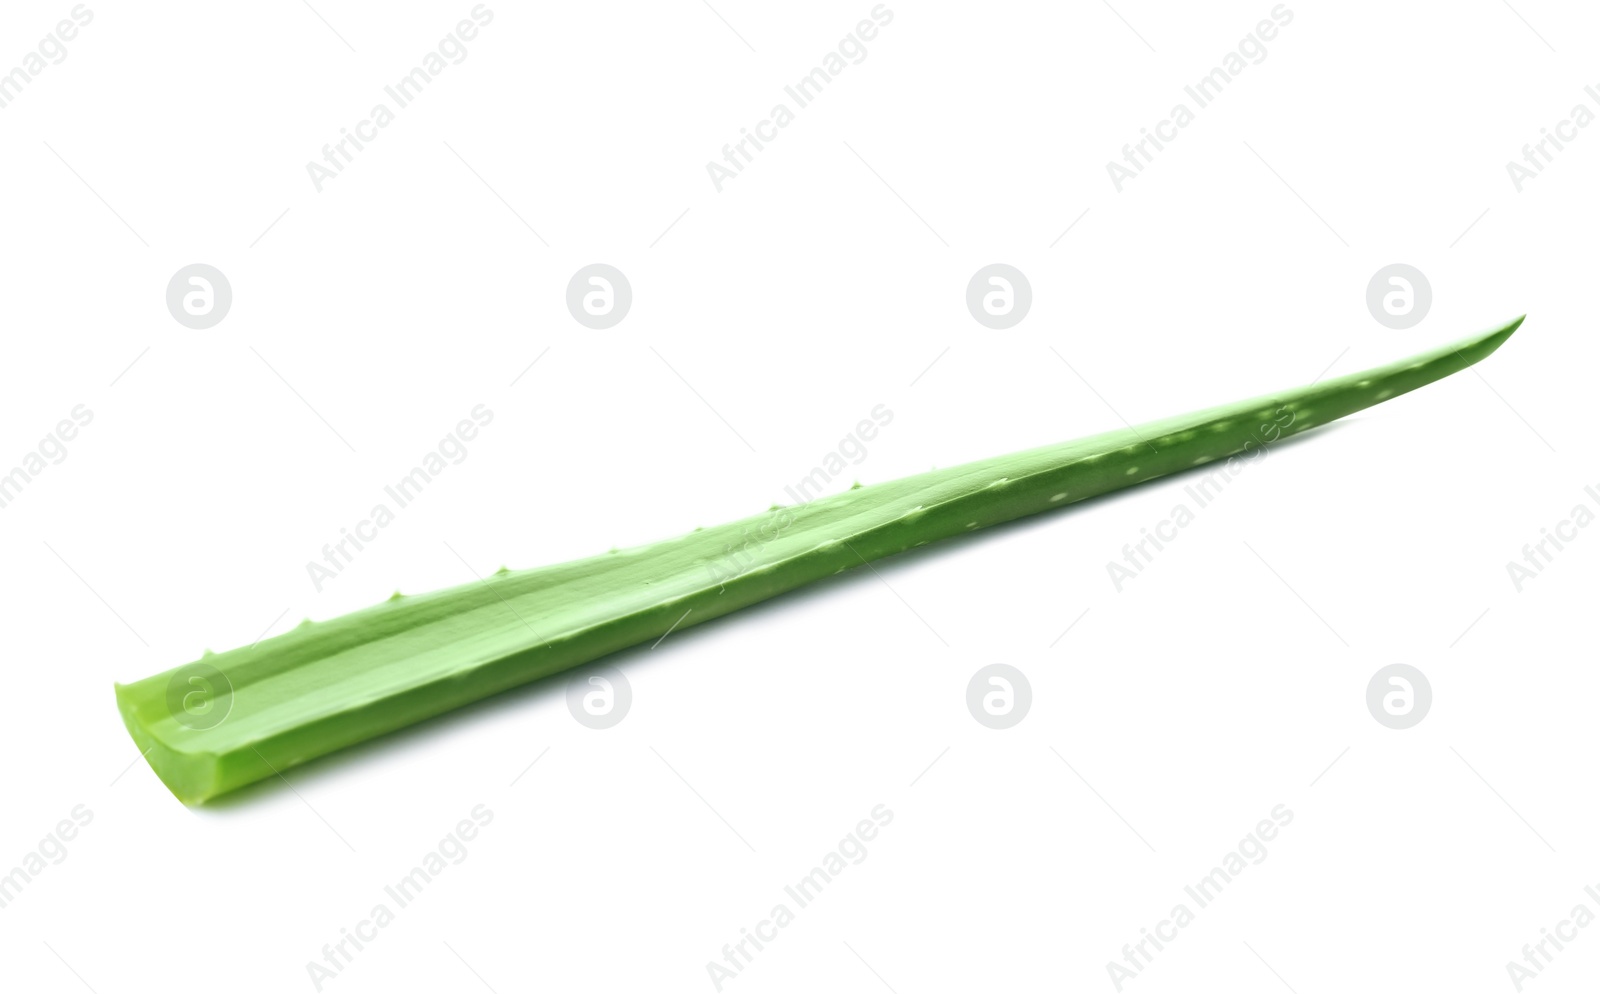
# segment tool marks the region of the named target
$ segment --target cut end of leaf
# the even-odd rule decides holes
[[[221,793],[218,762],[215,756],[202,752],[185,752],[158,738],[148,722],[141,718],[135,685],[118,684],[115,688],[118,707],[127,730],[149,766],[174,796],[187,805],[199,804]]]

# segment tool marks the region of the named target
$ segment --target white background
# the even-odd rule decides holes
[[[0,873],[20,863],[76,804],[94,819],[0,916],[5,989],[313,991],[307,969],[479,803],[495,820],[323,990],[716,990],[706,969],[880,803],[893,823],[724,990],[1115,990],[1106,969],[1279,803],[1293,823],[1124,990],[1514,991],[1506,966],[1600,884],[1593,782],[1593,593],[1600,536],[1581,535],[1518,593],[1505,568],[1600,485],[1592,440],[1597,127],[1588,128],[1518,193],[1505,169],[1600,83],[1596,11],[1577,2],[1289,3],[1294,22],[1120,194],[1105,170],[1271,12],[1271,2],[891,3],[893,23],[720,194],[705,170],[871,12],[869,1],[491,5],[494,22],[320,194],[305,171],[471,11],[471,2],[97,5],[92,24],[1,115],[4,343],[0,467],[15,466],[78,403],[95,419],[0,515],[6,694]],[[1273,450],[1118,593],[1105,567],[1184,498],[1182,477],[893,560],[612,659],[633,686],[632,712],[606,732],[573,721],[560,679],[465,710],[201,810],[180,806],[140,760],[117,717],[111,686],[387,597],[658,539],[764,510],[881,403],[895,415],[839,489],[1096,432],[1377,365],[1526,313],[1526,326],[1484,365]],[[478,403],[496,415],[469,450],[319,594],[305,569]],[[611,331],[583,329],[564,307],[567,279],[592,261],[619,266],[633,284],[633,311]],[[992,261],[1018,266],[1033,284],[1033,311],[1007,332],[982,328],[964,308],[967,279]],[[1411,330],[1383,328],[1364,305],[1368,278],[1393,261],[1418,266],[1433,284],[1433,310]],[[967,714],[966,682],[992,661],[1024,670],[1035,700],[1020,726],[997,733]],[[1425,671],[1435,700],[1421,725],[1393,732],[1366,711],[1367,680],[1394,661]],[[168,278],[197,261],[229,276],[233,309],[215,329],[185,329],[163,305]],[[72,7],[64,0],[0,10],[0,70],[18,64]],[[1588,990],[1600,974],[1600,928],[1589,927],[1543,970],[1538,992]]]

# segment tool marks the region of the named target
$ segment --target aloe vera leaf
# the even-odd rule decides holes
[[[115,688],[119,709],[133,739],[164,783],[186,804],[205,801],[313,759],[509,689],[750,605],[883,556],[1064,505],[1239,454],[1392,398],[1467,367],[1495,351],[1521,324],[1520,318],[1496,330],[1382,367],[1187,415],[857,489],[650,545],[525,571],[503,571],[477,583],[386,602]]]

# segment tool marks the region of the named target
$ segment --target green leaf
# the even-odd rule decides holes
[[[723,615],[872,560],[1226,458],[1248,458],[1267,445],[1412,390],[1467,367],[1490,354],[1520,326],[1520,318],[1502,328],[1380,368],[1141,426],[864,487],[653,544],[539,569],[498,572],[472,585],[391,599],[335,620],[307,624],[266,640],[115,688],[128,731],[162,781],[185,803],[199,803],[324,755],[614,652]]]

